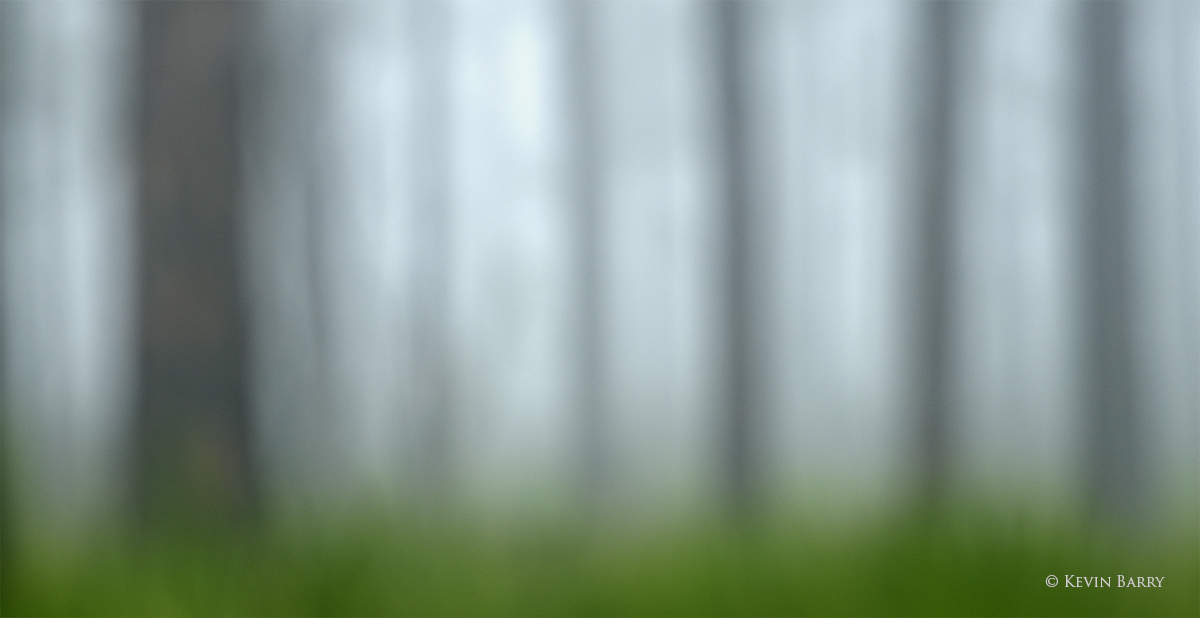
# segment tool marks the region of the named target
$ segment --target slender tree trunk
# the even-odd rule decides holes
[[[341,447],[333,428],[339,417],[335,414],[332,318],[329,308],[332,278],[327,247],[328,172],[320,159],[325,155],[315,139],[307,135],[294,162],[302,171],[304,179],[303,207],[299,215],[302,219],[304,237],[303,242],[304,275],[310,334],[312,342],[313,382],[309,385],[312,398],[313,424],[302,431],[318,433],[304,437],[299,444],[324,444],[325,465],[336,467],[335,460],[328,457],[330,442]],[[317,64],[319,55],[324,52],[319,36],[313,31],[318,29],[310,6],[290,10],[305,10],[302,53],[285,61],[303,63],[296,69],[304,75],[299,81],[305,88],[321,83],[312,77],[311,65]],[[300,103],[300,117],[310,124],[329,121],[313,113],[312,94]],[[301,127],[291,127],[290,131],[301,131]]]
[[[1083,214],[1085,223],[1084,265],[1087,281],[1086,323],[1088,378],[1085,390],[1090,428],[1088,471],[1094,510],[1101,518],[1126,519],[1133,516],[1140,493],[1140,436],[1134,394],[1131,335],[1130,200],[1128,183],[1129,115],[1126,101],[1128,86],[1124,69],[1126,38],[1126,7],[1119,2],[1099,1],[1082,5],[1083,106],[1084,122],[1082,140],[1085,165]]]
[[[955,3],[943,0],[933,0],[924,6],[926,20],[927,70],[923,106],[924,114],[920,122],[922,157],[918,213],[919,234],[916,295],[917,299],[916,410],[918,461],[918,498],[925,507],[934,508],[944,495],[948,468],[950,408],[949,403],[953,258],[953,192],[956,167],[954,150],[956,97],[955,34],[959,20]]]
[[[572,177],[576,212],[575,245],[577,249],[579,321],[579,421],[584,501],[589,515],[593,514],[602,502],[606,471],[604,400],[601,356],[602,348],[601,304],[602,300],[600,269],[601,247],[599,176],[601,172],[598,148],[598,100],[601,95],[596,73],[594,25],[597,6],[587,0],[568,4],[566,9],[568,54],[567,79],[575,129]]]
[[[1200,172],[1200,95],[1200,75],[1196,69],[1196,58],[1200,57],[1200,36],[1194,24],[1200,23],[1200,3],[1179,3],[1174,6],[1175,109],[1178,116],[1177,182],[1179,259],[1181,267],[1180,299],[1182,303],[1182,327],[1185,367],[1184,375],[1192,377],[1184,385],[1185,414],[1190,418],[1192,436],[1200,436],[1200,317]],[[1193,474],[1200,473],[1200,451],[1192,449],[1188,465]],[[1200,488],[1193,482],[1193,497]]]
[[[416,212],[415,265],[415,364],[422,442],[419,449],[418,488],[422,499],[436,506],[445,499],[451,479],[451,427],[451,365],[449,327],[449,290],[451,245],[449,195],[450,172],[449,157],[449,61],[452,16],[446,6],[438,2],[422,1],[413,4],[412,37],[416,60],[416,97],[415,130],[410,159],[416,168],[415,207]]]
[[[5,222],[7,215],[8,201],[4,178],[7,166],[5,149],[0,149],[0,599],[10,598],[11,577],[5,577],[4,573],[12,568],[14,553],[14,513],[11,502],[13,498],[13,459],[11,451],[12,443],[9,433],[7,377],[8,335],[6,281],[6,262],[3,244],[6,238]],[[17,6],[10,3],[1,3],[0,8],[0,127],[7,125],[7,119],[10,112],[9,90],[12,77],[11,59],[17,50],[12,49],[13,31],[13,13]]]
[[[750,323],[753,307],[750,282],[752,278],[750,252],[752,246],[748,173],[749,138],[747,129],[748,83],[741,77],[746,68],[745,48],[749,38],[745,36],[747,3],[725,0],[718,5],[718,66],[723,110],[723,150],[726,160],[725,233],[727,268],[725,273],[727,381],[726,460],[728,490],[736,518],[743,519],[750,505],[753,477],[751,466],[751,434],[755,421],[751,376],[753,345]]]
[[[236,136],[235,74],[241,7],[225,2],[149,2],[142,5],[140,145],[140,387],[135,432],[137,450],[135,491],[142,522],[151,525],[219,525],[240,520],[252,512],[254,489],[245,369],[246,319],[241,297],[240,210],[238,150]]]

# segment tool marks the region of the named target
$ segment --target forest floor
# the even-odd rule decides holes
[[[894,517],[837,531],[782,517],[761,526],[731,526],[695,521],[642,529],[618,529],[534,522],[502,528],[452,523],[434,518],[412,519],[372,510],[336,525],[272,525],[241,533],[156,535],[97,533],[86,543],[21,538],[5,549],[0,581],[0,613],[7,615],[146,615],[273,616],[278,615],[569,616],[882,615],[1031,616],[1200,616],[1200,537],[1192,521],[1177,529],[1119,538],[1065,520],[1020,523],[976,513],[935,518]],[[1122,580],[1162,576],[1161,587],[1120,586]]]

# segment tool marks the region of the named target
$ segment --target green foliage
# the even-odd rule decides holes
[[[666,527],[587,528],[562,522],[497,525],[471,524],[373,509],[335,525],[264,524],[257,532],[153,537],[112,530],[83,546],[67,547],[27,538],[2,575],[7,579],[0,605],[3,615],[508,615],[1200,615],[1200,550],[1194,526],[1178,533],[1143,535],[1136,541],[1103,535],[1094,528],[1066,523],[1002,521],[981,513],[949,516],[936,520],[897,517],[854,528],[822,527],[798,518],[785,518],[749,530],[693,521]],[[1117,588],[1117,574],[1166,576],[1163,588]],[[1111,588],[1067,588],[1061,582],[1066,574],[1111,577]],[[1048,588],[1045,577],[1056,573],[1060,585]]]

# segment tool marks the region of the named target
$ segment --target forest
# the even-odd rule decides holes
[[[719,0],[99,1],[0,1],[0,615],[1197,615],[1200,611],[1200,1]]]

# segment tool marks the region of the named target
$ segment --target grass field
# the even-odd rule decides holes
[[[338,524],[273,524],[237,534],[136,535],[109,530],[68,546],[50,539],[24,538],[4,555],[0,609],[4,615],[321,615],[517,616],[522,615],[725,615],[1200,616],[1200,544],[1194,524],[1123,539],[1061,520],[1013,521],[974,510],[932,520],[897,517],[836,528],[784,516],[760,525],[739,528],[682,519],[672,525],[598,529],[558,522],[495,526],[402,517],[389,511],[367,510]],[[1118,576],[1165,576],[1162,588],[1118,587]],[[1110,587],[1067,587],[1065,575],[1109,577]],[[1060,580],[1054,588],[1045,583],[1052,573]]]

